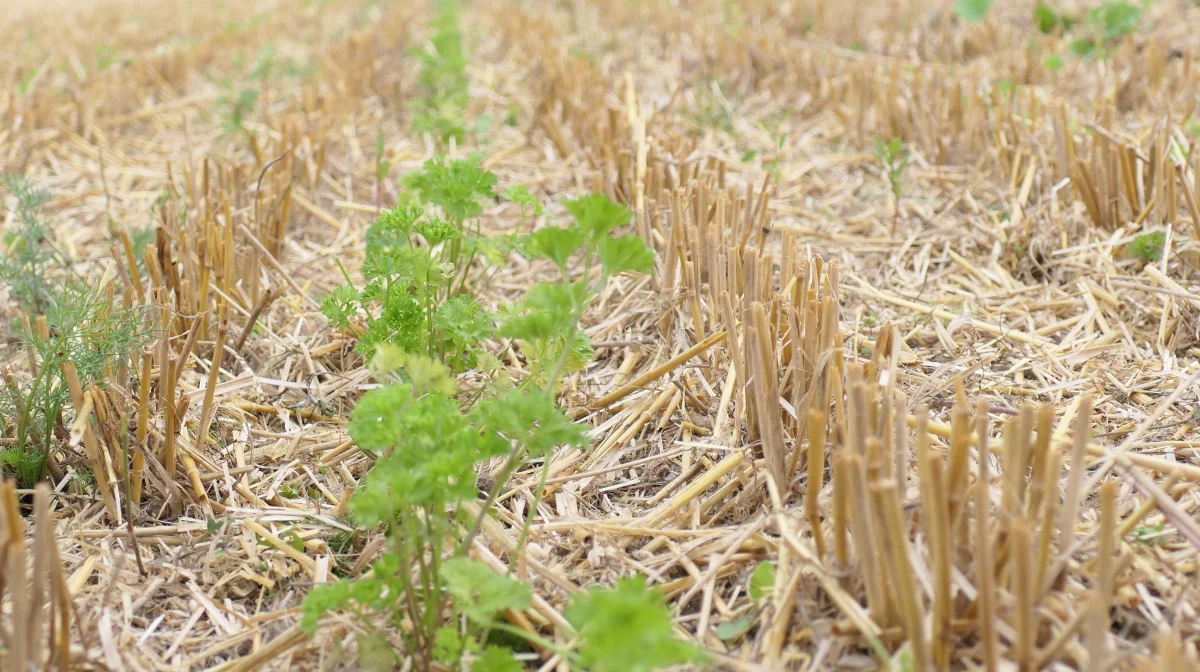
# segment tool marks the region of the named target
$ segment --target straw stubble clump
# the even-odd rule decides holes
[[[424,48],[432,12],[418,3],[278,2],[267,11],[231,4],[221,18],[176,0],[27,15],[2,31],[25,50],[0,77],[0,161],[46,191],[57,251],[73,262],[53,272],[85,282],[108,309],[135,315],[146,339],[102,375],[82,380],[69,358],[59,372],[68,398],[47,469],[54,487],[0,486],[0,669],[355,669],[368,629],[342,613],[329,615],[313,639],[298,629],[298,607],[312,586],[367,573],[387,542],[348,518],[349,502],[374,460],[349,438],[345,418],[374,379],[355,345],[364,325],[330,326],[319,302],[361,264],[367,225],[402,193],[395,182],[437,152],[479,156],[504,185],[524,184],[549,206],[541,217],[497,199],[479,220],[496,233],[563,222],[562,198],[596,190],[633,211],[629,226],[656,254],[654,273],[611,277],[582,322],[597,359],[563,384],[558,401],[590,429],[591,445],[522,465],[481,522],[471,555],[533,587],[530,609],[504,612],[505,623],[565,647],[575,635],[562,610],[579,589],[640,574],[666,597],[677,635],[701,645],[718,669],[1195,669],[1197,636],[1196,438],[1200,156],[1195,150],[1196,9],[1149,5],[1138,32],[1114,41],[1100,59],[1067,57],[1063,70],[1042,68],[1046,53],[1068,53],[1063,29],[1039,34],[1024,6],[996,7],[982,23],[969,23],[929,3],[671,3],[473,1],[459,19],[470,51],[466,106],[449,139],[414,131],[404,103],[423,83],[409,48]],[[489,309],[506,305],[554,270],[511,254],[474,294]],[[15,337],[2,365],[10,386],[24,385],[44,360]],[[28,338],[63,338],[14,303],[3,316]],[[528,354],[498,339],[485,347],[515,377],[528,373]],[[898,137],[909,157],[895,181],[872,149]],[[550,647],[534,647],[521,659],[529,670],[566,667]],[[480,506],[503,466],[482,468]],[[484,387],[478,372],[459,377],[465,388]]]

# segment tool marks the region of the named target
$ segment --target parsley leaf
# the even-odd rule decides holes
[[[470,619],[481,625],[487,625],[500,612],[508,609],[523,610],[529,607],[532,595],[531,589],[523,583],[498,573],[481,561],[459,556],[448,560],[443,564],[441,573],[450,594],[455,598],[457,606]]]
[[[301,608],[302,613],[301,628],[306,634],[312,635],[317,629],[321,616],[328,612],[344,607],[351,600],[350,589],[350,582],[344,579],[331,583],[318,585],[313,587],[303,601]]]
[[[649,273],[653,268],[655,258],[653,253],[641,238],[635,234],[627,234],[617,237],[609,237],[600,240],[598,244],[598,254],[606,276],[611,276],[628,271],[643,273]]]
[[[511,649],[490,644],[475,661],[471,668],[471,672],[521,672],[526,668],[514,658]]]
[[[565,273],[566,264],[571,255],[583,247],[586,240],[585,232],[576,224],[566,228],[550,227],[540,229],[527,236],[524,245],[524,252],[531,257],[544,257],[552,261]]]
[[[442,155],[426,161],[421,171],[409,174],[403,180],[403,185],[418,192],[423,200],[441,207],[447,216],[459,222],[482,213],[481,200],[495,198],[493,189],[497,182],[497,176],[481,167],[476,159],[453,159],[447,162]]]
[[[643,578],[623,578],[611,589],[594,588],[574,596],[566,608],[565,616],[579,633],[579,652],[581,664],[596,672],[649,672],[665,666],[702,659],[700,649],[674,636],[671,616],[659,591],[647,586]]]
[[[628,207],[615,203],[603,194],[595,193],[573,200],[569,200],[565,204],[566,208],[592,240],[598,240],[606,236],[613,230],[627,223],[632,217],[633,213]]]

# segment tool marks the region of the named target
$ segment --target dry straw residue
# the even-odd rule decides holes
[[[1030,3],[996,3],[982,22],[967,22],[943,2],[645,2],[473,0],[462,12],[470,100],[453,138],[413,132],[407,102],[421,94],[413,49],[428,49],[430,10],[421,3],[284,0],[205,7],[180,0],[105,2],[66,15],[32,12],[0,29],[11,54],[0,65],[0,165],[46,191],[57,282],[86,282],[111,315],[129,315],[148,337],[108,368],[23,345],[63,337],[10,290],[4,300],[6,390],[24,390],[41,373],[62,383],[62,417],[50,417],[47,485],[0,485],[0,669],[358,669],[363,622],[332,612],[312,639],[299,630],[299,605],[312,586],[367,573],[387,542],[348,518],[348,502],[374,461],[349,438],[345,417],[375,380],[355,345],[364,325],[331,326],[319,301],[361,267],[367,224],[402,196],[395,180],[438,152],[479,158],[506,185],[523,184],[549,207],[539,216],[497,198],[479,220],[495,233],[565,221],[561,200],[595,190],[633,210],[629,226],[656,254],[654,273],[611,277],[582,321],[597,358],[563,384],[557,400],[590,429],[591,445],[522,465],[479,522],[471,556],[532,586],[530,609],[504,612],[505,623],[564,648],[574,640],[563,606],[580,589],[639,574],[666,596],[677,635],[703,646],[717,669],[1196,669],[1200,365],[1200,124],[1196,120],[1200,10],[1188,3],[1139,3],[1135,29],[1124,33],[1073,2],[1039,25]],[[551,266],[510,255],[474,294],[487,308],[501,307],[553,275]],[[528,375],[529,358],[498,339],[487,346],[507,373]],[[532,647],[520,658],[528,669],[568,669],[552,646]],[[0,449],[29,433],[4,408]],[[480,506],[504,466],[482,468]],[[18,230],[19,206],[8,197],[3,230]],[[485,374],[471,371],[459,383],[473,390]]]

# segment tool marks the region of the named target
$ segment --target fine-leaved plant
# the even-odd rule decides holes
[[[118,376],[149,334],[138,309],[119,306],[101,283],[90,284],[71,274],[52,242],[52,227],[43,210],[49,195],[35,187],[23,176],[5,176],[4,181],[15,202],[16,230],[5,235],[0,253],[0,282],[9,289],[9,299],[20,314],[38,317],[5,323],[4,328],[28,365],[28,375],[7,374],[0,385],[0,433],[11,440],[0,453],[0,465],[15,476],[21,487],[30,487],[47,476],[48,461],[63,424],[63,411],[71,398],[61,370],[64,362],[72,362],[81,380],[102,385]]]
[[[904,146],[900,138],[893,138],[885,143],[882,138],[877,136],[875,140],[875,154],[880,163],[893,196],[893,216],[891,230],[893,237],[896,232],[900,215],[900,203],[903,193],[903,177],[909,161],[910,153]]]
[[[530,588],[470,555],[474,542],[499,495],[519,468],[540,464],[540,483],[521,529],[512,562],[521,554],[547,478],[552,453],[557,447],[586,445],[584,427],[571,421],[557,405],[555,391],[565,376],[587,364],[592,349],[578,322],[610,276],[626,272],[649,272],[655,257],[638,236],[615,231],[630,220],[630,210],[597,194],[566,202],[572,220],[567,226],[543,228],[521,237],[515,247],[528,258],[549,260],[561,278],[533,286],[523,299],[490,316],[464,291],[449,291],[457,262],[448,244],[459,241],[462,254],[474,256],[480,228],[463,225],[481,212],[480,194],[492,192],[495,177],[463,165],[435,161],[403,182],[438,213],[432,216],[411,202],[384,213],[367,234],[366,288],[343,287],[326,298],[326,313],[345,324],[371,301],[382,303],[382,313],[365,327],[373,372],[383,385],[364,394],[351,415],[348,430],[357,445],[376,460],[351,500],[350,509],[358,526],[384,531],[388,546],[366,575],[316,587],[304,601],[302,626],[311,633],[327,610],[344,609],[362,619],[367,635],[359,639],[359,656],[399,664],[406,660],[415,668],[503,672],[523,669],[502,641],[522,640],[559,654],[566,661],[596,670],[642,670],[697,659],[697,650],[675,637],[661,594],[639,581],[623,581],[614,589],[594,589],[573,599],[566,616],[579,635],[572,649],[507,623],[501,613],[530,606]],[[454,373],[475,367],[489,375],[502,368],[495,356],[479,354],[483,343],[499,338],[513,343],[527,362],[527,374],[480,394],[461,394]],[[605,655],[616,642],[636,642],[629,665]],[[505,192],[524,209],[541,211],[524,189]],[[486,484],[477,475],[485,463],[497,464]]]

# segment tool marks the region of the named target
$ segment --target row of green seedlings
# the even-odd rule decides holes
[[[416,84],[417,94],[408,104],[411,115],[411,127],[419,133],[430,133],[435,140],[444,144],[454,140],[457,144],[462,142],[467,132],[465,115],[469,100],[466,52],[463,43],[463,36],[458,24],[460,8],[456,0],[436,0],[435,15],[431,23],[432,33],[427,47],[412,51],[420,67]]]
[[[1137,31],[1149,0],[1136,3],[1119,0],[1109,0],[1091,7],[1082,15],[1060,12],[1051,4],[1040,0],[1033,7],[1033,21],[1043,35],[1071,36],[1068,48],[1071,54],[1084,59],[1095,59],[1106,58],[1113,53],[1114,46],[1127,36]],[[982,21],[990,11],[993,0],[957,0],[953,6],[954,11],[961,17],[972,22]],[[1057,71],[1066,64],[1060,54],[1052,52],[1044,57],[1043,64],[1048,70]]]
[[[357,346],[383,386],[365,393],[351,414],[348,430],[356,445],[375,459],[349,504],[354,521],[361,529],[383,531],[387,548],[365,575],[315,587],[304,600],[302,627],[311,634],[327,611],[343,609],[360,619],[365,632],[358,640],[361,664],[486,672],[514,672],[524,669],[516,654],[540,652],[591,670],[648,670],[700,658],[698,649],[676,637],[662,594],[638,579],[625,579],[610,589],[594,589],[576,594],[565,609],[572,643],[569,647],[530,627],[518,627],[501,616],[530,608],[532,589],[510,575],[524,548],[548,475],[551,453],[558,447],[587,445],[585,427],[572,421],[556,403],[556,392],[567,375],[584,367],[593,354],[579,321],[608,279],[625,272],[650,273],[655,256],[637,235],[615,233],[632,217],[629,210],[596,193],[564,203],[573,221],[565,227],[548,226],[527,234],[484,236],[479,227],[482,204],[495,199],[496,177],[472,160],[433,159],[403,181],[408,190],[398,206],[381,214],[368,229],[362,287],[350,281],[326,297],[323,308],[333,324],[360,333]],[[508,567],[471,557],[483,523],[515,472],[539,468],[540,478]],[[559,279],[535,284],[519,301],[487,313],[471,292],[513,253],[554,263]],[[522,375],[513,375],[486,346],[499,343],[518,350],[528,363]],[[542,207],[521,188],[504,192],[528,214]],[[478,475],[482,467],[498,465],[495,478],[484,485]],[[470,388],[464,379],[485,381]]]
[[[39,315],[37,321],[15,317],[3,323],[7,368],[0,391],[0,472],[14,476],[20,488],[30,488],[49,477],[59,480],[67,474],[55,454],[68,433],[63,412],[71,400],[62,365],[72,364],[83,384],[94,383],[102,388],[127,378],[134,354],[146,343],[151,333],[141,307],[128,307],[114,297],[105,278],[90,284],[73,272],[68,258],[55,247],[52,226],[43,209],[50,196],[20,175],[6,175],[3,182],[11,198],[14,228],[4,234],[0,254],[0,282],[7,290],[12,315]],[[82,486],[93,477],[83,459],[71,471]]]

